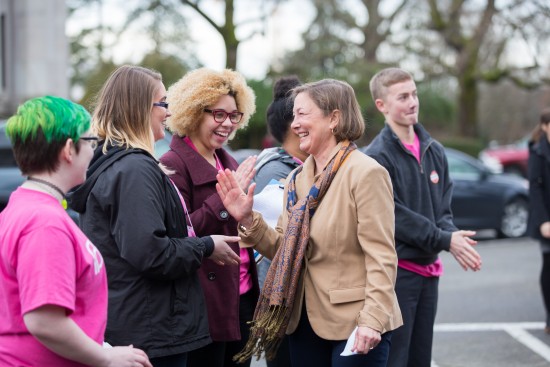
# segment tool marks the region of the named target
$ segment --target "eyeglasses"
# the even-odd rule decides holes
[[[161,102],[155,102],[154,101],[153,106],[157,106],[162,107],[166,109],[168,109],[169,105],[169,103],[163,101]]]
[[[93,149],[95,150],[97,148],[98,144],[99,137],[81,137],[78,139],[82,140],[89,141],[92,148]]]
[[[213,109],[215,110],[208,109],[204,109],[204,112],[210,113],[212,114],[215,121],[216,122],[221,124],[222,123],[227,120],[228,115],[230,120],[231,124],[236,124],[240,122],[244,114],[245,113],[239,112],[226,112],[225,110],[219,109]]]

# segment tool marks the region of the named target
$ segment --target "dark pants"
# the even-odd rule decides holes
[[[187,361],[188,353],[183,353],[181,354],[174,355],[163,357],[155,358],[151,358],[150,361],[153,367],[187,367]]]
[[[233,361],[233,356],[242,350],[248,340],[250,329],[250,325],[246,323],[252,320],[256,304],[256,300],[251,290],[240,297],[239,314],[241,340],[228,342],[214,342],[206,346],[193,351],[189,353],[188,366],[193,367],[249,367],[251,363],[251,358],[240,365]]]
[[[289,340],[288,336],[285,336],[282,341],[280,345],[276,355],[273,361],[266,361],[267,367],[292,367],[290,356]]]
[[[546,327],[550,327],[550,253],[543,253],[542,266],[540,277],[540,282],[542,294],[546,312]]]
[[[388,367],[430,367],[431,361],[433,334],[433,327],[436,315],[438,298],[439,277],[425,277],[398,267],[396,285],[395,289],[402,315],[404,325],[393,332],[392,343],[388,363]]]
[[[392,332],[385,333],[377,347],[365,354],[360,354],[349,356],[340,356],[340,353],[344,350],[347,340],[335,341],[323,339],[316,335],[311,326],[308,319],[306,310],[303,309],[299,324],[295,332],[288,336],[290,349],[291,361],[293,366],[337,367],[385,367],[390,349],[391,343]]]

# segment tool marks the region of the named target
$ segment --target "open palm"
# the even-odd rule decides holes
[[[238,183],[233,172],[228,169],[224,171],[220,171],[217,175],[218,182],[216,186],[217,191],[225,207],[233,218],[234,218],[241,223],[243,219],[251,217],[252,213],[253,199],[255,183],[249,186],[248,193],[245,193]]]

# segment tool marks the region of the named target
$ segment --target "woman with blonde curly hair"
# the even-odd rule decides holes
[[[189,230],[202,237],[214,233],[234,236],[237,232],[237,222],[228,213],[216,191],[216,174],[223,169],[235,170],[242,186],[247,187],[254,173],[253,168],[255,157],[251,157],[239,166],[222,146],[235,135],[236,130],[246,125],[255,110],[255,95],[240,73],[230,70],[216,71],[202,68],[190,72],[168,89],[167,99],[170,104],[172,115],[167,124],[170,130],[174,132],[169,151],[159,160],[174,173],[171,178],[178,188],[187,207]],[[252,318],[259,291],[256,269],[252,249],[241,249],[236,242],[230,246],[241,258],[240,268],[223,266],[207,259],[203,260],[199,276],[205,294],[210,333],[214,343],[189,353],[189,367],[197,366],[223,367],[236,365],[231,358],[240,350],[248,338],[249,328],[247,324]],[[250,366],[250,360],[238,366]]]

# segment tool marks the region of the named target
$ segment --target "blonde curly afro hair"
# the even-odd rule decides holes
[[[186,136],[198,130],[201,121],[201,117],[204,113],[204,109],[216,103],[221,96],[231,94],[235,99],[238,110],[243,113],[243,117],[239,123],[237,129],[247,126],[249,119],[255,111],[255,95],[253,90],[247,85],[244,77],[238,72],[228,69],[219,72],[206,68],[201,68],[189,72],[167,90],[167,101],[170,105],[171,117],[167,120],[167,125],[170,130],[180,136]],[[230,138],[236,134],[234,132]]]

